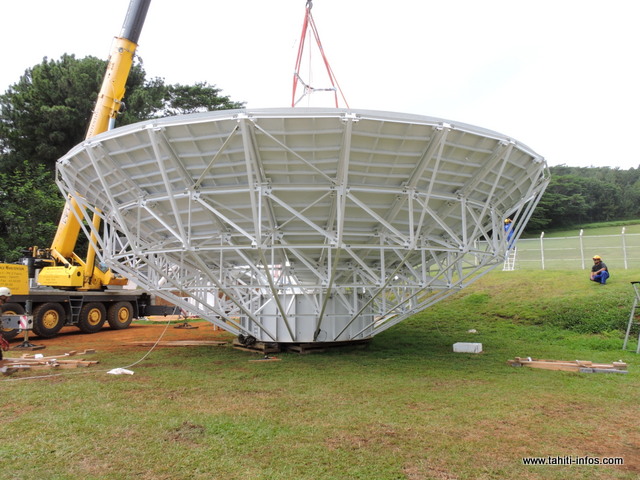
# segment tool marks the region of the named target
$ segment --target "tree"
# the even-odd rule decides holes
[[[26,70],[24,75],[0,97],[0,170],[1,180],[0,195],[3,200],[3,208],[0,212],[0,231],[3,235],[0,245],[0,258],[11,259],[25,246],[38,245],[49,246],[64,202],[53,180],[56,161],[84,139],[106,69],[107,62],[93,57],[77,58],[65,54],[58,60],[50,60],[45,57],[41,63]],[[242,103],[231,101],[228,97],[220,95],[220,89],[206,83],[198,83],[192,86],[168,85],[160,78],[148,80],[141,65],[135,62],[127,79],[124,108],[117,120],[117,125],[124,125],[152,118],[176,114],[244,107]]]
[[[25,74],[0,97],[0,151],[1,157],[0,171],[9,171],[27,162],[32,165],[45,164],[52,173],[55,169],[55,162],[74,146],[84,139],[105,72],[107,62],[93,57],[78,59],[73,55],[64,54],[59,61],[43,59],[42,63],[26,70]],[[220,96],[221,90],[206,83],[198,83],[192,86],[179,85],[166,85],[162,79],[156,78],[147,81],[142,65],[135,63],[127,79],[124,110],[117,120],[117,125],[124,125],[152,118],[187,113],[244,107],[241,102],[233,102],[226,96]]]
[[[221,90],[205,82],[201,82],[194,85],[165,85],[161,79],[156,78],[145,83],[144,88],[138,88],[126,96],[126,107],[123,113],[118,117],[122,124],[134,123],[145,119],[218,110],[224,110],[242,108],[244,103],[231,101],[228,96],[220,96]]]
[[[538,231],[547,228],[564,228],[589,223],[638,218],[640,214],[640,169],[623,170],[606,167],[575,167],[559,166],[550,168],[551,181],[532,216],[527,228],[528,231]]]
[[[241,103],[231,102],[227,96],[219,96],[220,90],[204,82],[201,82],[191,86],[174,85],[168,86],[164,112],[167,115],[173,115],[239,108],[243,106]]]
[[[50,245],[57,227],[57,222],[63,209],[64,201],[56,186],[51,180],[49,173],[44,165],[30,166],[26,161],[21,167],[10,173],[0,173],[0,199],[2,207],[0,214],[0,261],[14,261],[21,257],[22,249],[26,247],[37,245]]]
[[[6,93],[0,96],[0,151],[2,155],[1,170],[6,171],[19,167],[26,161],[33,166],[44,163],[52,172],[55,167],[55,161],[81,140],[84,136],[107,63],[91,56],[79,61],[72,55],[63,55],[59,61],[44,59],[42,63],[27,70],[17,83],[11,86]]]

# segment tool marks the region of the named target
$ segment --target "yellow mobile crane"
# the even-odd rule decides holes
[[[127,280],[114,274],[109,270],[102,270],[95,265],[95,250],[90,243],[85,262],[74,251],[81,227],[79,220],[81,216],[76,201],[70,198],[67,203],[50,249],[39,250],[33,247],[33,257],[51,265],[41,269],[37,282],[41,285],[82,290],[100,290],[109,285],[125,285]],[[151,0],[131,0],[120,37],[116,38],[108,63],[107,69],[85,139],[91,138],[112,128],[121,106],[125,91],[125,85],[131,69],[139,37]],[[99,228],[100,219],[96,214],[93,219],[94,227]]]
[[[25,272],[16,265],[0,265],[0,280],[13,291],[11,302],[2,307],[2,314],[17,315],[33,312],[33,331],[41,337],[53,337],[66,325],[77,325],[84,333],[93,333],[101,329],[106,320],[113,329],[127,328],[133,319],[140,316],[167,313],[167,307],[152,306],[150,297],[146,292],[127,290],[107,290],[107,286],[121,286],[127,284],[127,280],[108,269],[101,269],[96,263],[96,252],[91,241],[85,261],[74,252],[81,228],[78,204],[70,198],[61,217],[58,228],[50,248],[31,247],[29,256],[23,259]],[[139,37],[151,0],[131,0],[120,35],[115,39],[108,63],[107,69],[85,139],[90,138],[112,128],[122,104],[126,82],[130,72]],[[15,337],[20,330],[5,323],[0,330],[7,339]],[[36,269],[40,269],[37,288],[29,288],[27,277],[34,278]],[[101,219],[96,215],[93,219],[94,228],[99,229]]]

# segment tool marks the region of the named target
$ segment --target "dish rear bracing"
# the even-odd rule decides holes
[[[119,128],[83,142],[58,161],[58,183],[62,191],[78,201],[85,221],[98,212],[104,223],[98,230],[86,222],[85,233],[93,235],[101,261],[145,289],[233,333],[268,343],[335,342],[368,339],[436,303],[504,262],[508,248],[519,236],[550,179],[545,160],[523,144],[496,132],[425,116],[350,109],[288,109],[222,111],[159,119]],[[513,235],[508,243],[503,226],[505,218],[513,219]]]

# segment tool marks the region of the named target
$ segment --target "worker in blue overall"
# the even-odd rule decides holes
[[[514,232],[513,229],[514,225],[511,219],[509,218],[508,218],[504,220],[504,230],[507,235],[508,249],[510,249],[513,245],[511,240],[513,236]]]
[[[608,278],[609,278],[610,274],[606,265],[598,254],[593,257],[594,266],[593,264],[590,276],[590,280],[605,285]]]

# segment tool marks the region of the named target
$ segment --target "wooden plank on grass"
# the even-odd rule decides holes
[[[220,346],[225,345],[229,342],[223,341],[192,340],[176,340],[174,341],[161,341],[157,343],[157,346]],[[136,342],[127,342],[130,344],[141,346],[151,346],[156,345],[156,342],[152,341],[140,341]]]
[[[280,361],[281,359],[277,357],[265,357],[265,358],[249,360],[249,362],[269,362]]]
[[[509,359],[508,363],[513,366],[527,366],[533,368],[552,370],[573,371],[581,371],[586,372],[590,370],[595,371],[605,370],[626,371],[628,365],[623,362],[614,362],[610,364],[593,363],[592,361],[580,360],[569,361],[561,360],[534,359],[530,358],[515,357],[514,361]]]
[[[50,360],[59,359],[79,355],[83,355],[96,353],[96,350],[92,349],[87,349],[81,352],[72,351],[57,355],[41,356],[36,357],[37,354],[23,354],[19,359],[23,359]]]

